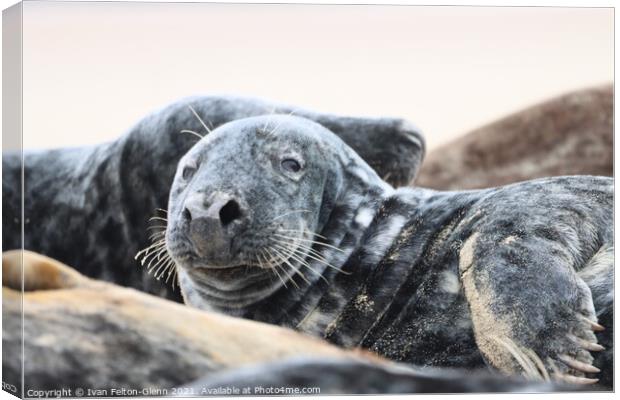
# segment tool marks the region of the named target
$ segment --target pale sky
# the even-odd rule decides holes
[[[24,4],[24,144],[26,148],[70,146],[103,142],[118,137],[147,113],[177,99],[198,94],[225,93],[256,96],[326,112],[367,116],[389,115],[407,118],[423,130],[430,148],[518,109],[567,91],[613,81],[613,9],[381,6],[237,5],[232,4],[90,3],[28,2]]]

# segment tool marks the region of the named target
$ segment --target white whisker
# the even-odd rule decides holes
[[[282,260],[291,268],[294,273],[298,273],[302,279],[308,283],[309,284],[311,284],[304,275],[304,274],[299,271],[289,260],[290,255],[286,253],[282,253],[277,249],[272,247],[272,250],[278,255],[279,255]]]
[[[166,278],[165,283],[168,283],[169,279],[170,279],[171,275],[176,274],[176,264],[173,262],[169,268],[168,267],[169,271]]]
[[[328,280],[318,271],[311,267],[310,264],[298,255],[299,253],[293,251],[290,253],[290,257],[291,257],[298,261],[303,266],[307,268],[314,273],[324,280],[325,282],[329,284]],[[275,245],[284,250],[289,250],[282,246],[277,244]]]
[[[262,250],[261,251],[261,257],[264,257],[266,262],[269,264],[269,267],[278,278],[280,280],[284,287],[288,289],[288,288],[285,281],[279,273],[277,269],[275,268],[268,262],[267,257],[265,257]],[[261,262],[259,258],[259,261],[262,267],[262,260]]]
[[[313,249],[307,246],[302,243],[298,243],[296,247],[297,254],[308,257],[329,267],[341,273],[348,275],[352,273],[344,271],[328,262],[326,258],[321,254],[317,252]],[[291,244],[291,242],[287,242],[276,239],[272,239],[275,241],[282,244]],[[306,250],[305,254],[302,250]]]
[[[300,288],[291,276],[287,274],[283,267],[279,264],[275,264],[275,268],[282,268],[284,273],[286,277],[287,276],[289,281],[299,290]],[[281,260],[283,262],[287,262],[287,260],[283,258],[282,257],[272,246],[267,249],[268,253],[272,256],[273,259],[273,254],[270,252],[273,251],[276,253],[277,258]]]
[[[160,272],[163,268],[164,271],[171,262],[172,264],[172,260],[168,258],[165,258],[158,262],[159,266],[153,273],[153,276],[158,280],[159,280],[161,276]]]
[[[205,137],[194,131],[186,129],[182,130],[181,129],[180,133],[188,133],[193,135],[199,138],[199,139],[203,139]]]
[[[275,112],[275,107],[272,107],[270,112],[268,112],[268,116],[265,120],[265,123],[261,130],[266,132],[268,124],[270,120],[271,114],[272,116]]]
[[[163,238],[152,244],[146,248],[139,251],[134,258],[136,261],[139,257],[144,256],[143,260],[141,262],[143,266],[144,263],[144,259],[148,257],[149,253],[154,249],[158,249],[165,245],[165,238]]]
[[[188,104],[189,109],[190,109],[195,116],[200,122],[207,132],[207,133],[211,133],[211,130],[210,130],[202,119],[192,106]]]
[[[335,246],[325,243],[317,241],[311,239],[299,238],[289,236],[277,233],[274,233],[274,236],[277,236],[281,238],[294,240],[297,241],[297,240],[301,241],[315,244],[327,247],[340,252],[345,253],[345,251]]]
[[[295,210],[287,212],[276,217],[272,219],[272,222],[285,216],[295,213],[306,212],[310,212],[310,210],[305,210],[301,209],[303,210]]]
[[[163,224],[149,226],[146,230],[156,230],[148,236],[151,244],[137,253],[135,259],[140,261],[140,265],[146,269],[148,274],[152,274],[155,279],[160,280],[164,275],[166,276],[165,283],[167,284],[172,276],[172,290],[178,283],[178,272],[175,263],[168,253],[166,242],[166,238],[167,218],[158,216],[154,216],[149,219],[149,222],[154,221],[163,221]],[[167,210],[160,208],[156,208],[156,212],[167,214]]]
[[[147,264],[147,270],[149,273],[158,265],[166,260],[166,258],[162,259],[158,256],[163,252],[165,252],[166,248],[162,249],[157,253],[156,252],[156,256],[151,257],[150,261]]]
[[[328,240],[328,238],[319,234],[315,232],[313,232],[307,229],[301,229],[303,230],[295,229],[289,229],[279,228],[280,231],[288,232],[301,233],[307,233],[313,236],[315,236],[323,239]]]

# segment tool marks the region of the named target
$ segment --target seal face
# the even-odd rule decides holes
[[[183,265],[179,278],[186,296],[193,297],[194,290],[213,305],[223,308],[240,308],[265,298],[288,283],[292,284],[292,275],[307,278],[305,272],[321,274],[303,260],[321,257],[312,245],[329,247],[316,239],[318,232],[335,213],[341,212],[333,207],[344,182],[343,165],[362,164],[354,153],[349,154],[341,150],[345,145],[322,126],[301,118],[281,116],[247,118],[227,124],[213,132],[195,146],[181,159],[170,194],[166,237],[168,252],[177,263]],[[375,173],[368,167],[358,170],[358,180],[362,181]],[[388,184],[381,184],[377,190],[390,190]]]
[[[544,179],[481,191],[446,192],[409,188],[392,189],[346,145],[322,126],[298,117],[275,116],[273,129],[264,129],[268,119],[260,117],[240,120],[224,125],[193,147],[179,164],[170,194],[166,247],[178,269],[183,297],[188,304],[247,318],[292,327],[346,347],[363,346],[395,360],[423,365],[480,368],[490,365],[506,373],[546,378],[551,375],[572,383],[594,383],[600,370],[613,371],[609,356],[614,344],[599,333],[601,324],[609,330],[613,291],[609,284],[614,268],[608,252],[613,245],[612,216],[613,180],[594,177],[567,177]]]

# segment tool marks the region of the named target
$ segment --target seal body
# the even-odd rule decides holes
[[[3,153],[3,246],[4,250],[23,248],[44,254],[74,267],[88,276],[132,287],[162,296],[180,300],[179,292],[145,274],[134,259],[135,254],[149,242],[149,219],[155,215],[154,227],[165,221],[165,215],[155,210],[165,207],[178,160],[198,141],[195,135],[180,132],[185,129],[205,136],[208,130],[235,119],[258,115],[268,115],[274,112],[299,114],[323,124],[339,134],[396,184],[404,184],[413,178],[424,153],[424,142],[418,131],[405,121],[391,118],[363,118],[343,117],[302,110],[295,107],[248,98],[205,96],[182,100],[146,117],[116,141],[95,146],[44,151],[25,151],[23,159],[24,184],[22,189],[22,158],[20,153]],[[22,221],[22,199],[24,204]]]
[[[598,375],[605,387],[611,386],[611,336],[596,335],[603,324],[609,333],[611,324],[613,262],[610,257],[613,246],[612,212],[613,184],[612,179],[586,176],[541,179],[498,188],[461,192],[441,192],[417,188],[392,189],[355,152],[324,128],[300,118],[280,117],[280,130],[264,132],[261,118],[244,119],[224,126],[196,145],[180,162],[170,195],[166,241],[168,252],[176,264],[185,301],[194,306],[298,329],[346,347],[365,347],[389,358],[419,365],[482,368],[489,365],[506,373],[543,377],[551,375],[573,383],[593,383]]]

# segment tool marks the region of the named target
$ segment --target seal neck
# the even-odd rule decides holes
[[[394,189],[388,184],[380,180],[373,170],[371,175],[360,175],[358,171],[349,171],[350,176],[345,177],[344,182],[332,206],[326,223],[318,230],[321,236],[332,245],[341,251],[327,251],[325,257],[329,259],[330,263],[338,267],[342,265],[348,258],[360,245],[361,239],[374,218],[385,199],[394,193]]]

